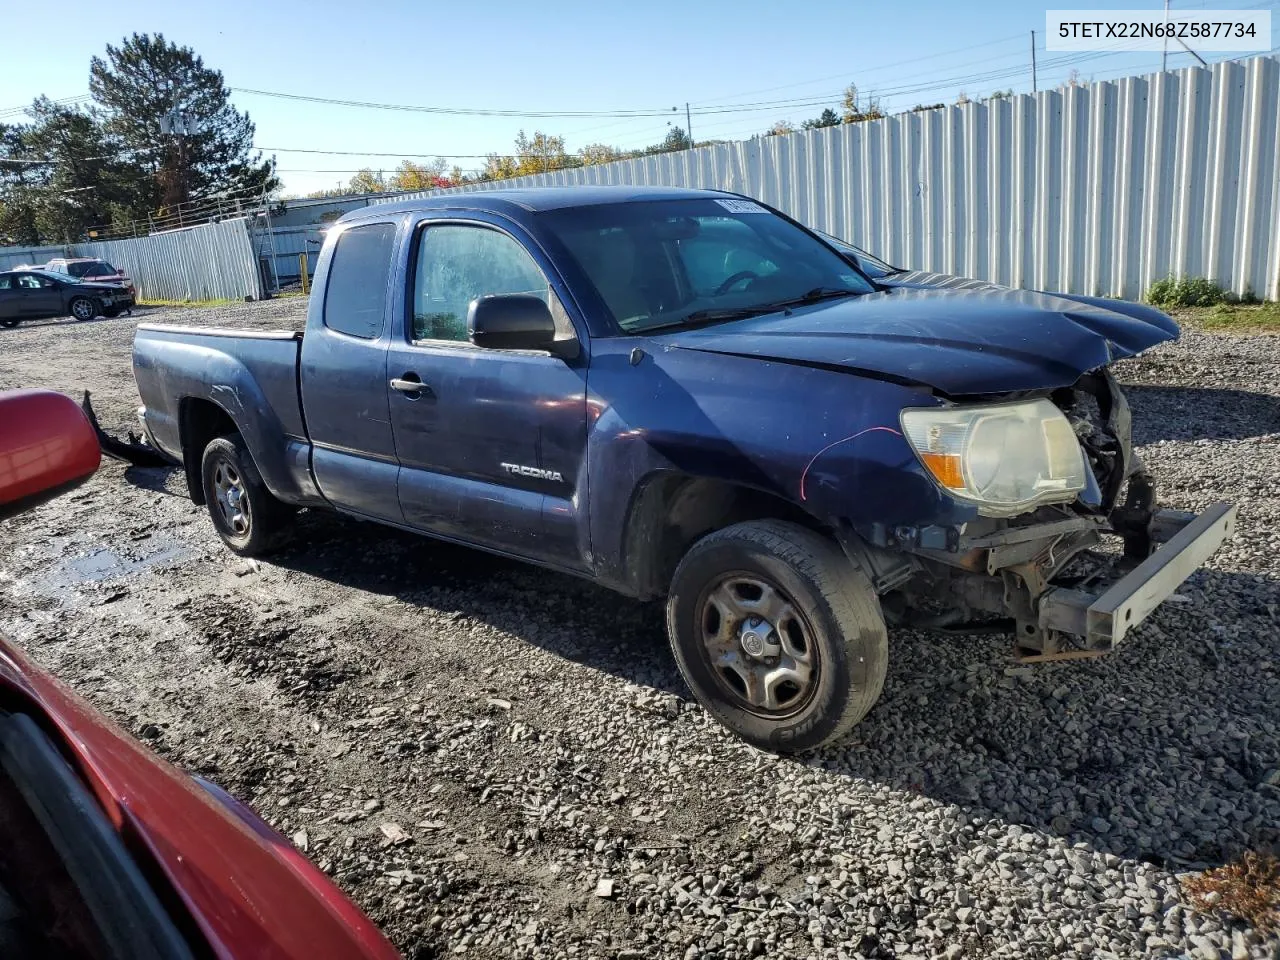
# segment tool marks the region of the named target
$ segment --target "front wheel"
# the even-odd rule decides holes
[[[887,665],[887,633],[877,597],[868,577],[831,541],[804,527],[778,520],[741,523],[713,533],[694,544],[676,569],[667,603],[667,627],[677,665],[696,698],[720,722],[748,742],[765,749],[790,752],[816,748],[840,739],[868,712],[881,693]]]
[[[18,326],[20,321],[16,319],[4,319],[0,321],[0,326],[11,328]]]
[[[89,321],[99,314],[99,305],[92,299],[81,295],[72,299],[69,305],[70,316],[79,321]]]
[[[241,556],[259,556],[270,552],[279,546],[287,530],[291,510],[275,498],[265,486],[240,434],[233,434],[212,440],[204,450],[201,465],[202,483],[206,504],[216,530],[228,549]]]

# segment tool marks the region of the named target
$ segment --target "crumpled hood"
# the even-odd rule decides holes
[[[897,286],[875,293],[704,328],[658,335],[658,341],[679,348],[844,369],[851,372],[904,383],[925,385],[952,396],[1054,388],[1072,385],[1084,373],[1177,337],[1179,328],[1169,317],[1149,306],[1121,301],[1007,289],[983,284],[973,289],[926,284]]]

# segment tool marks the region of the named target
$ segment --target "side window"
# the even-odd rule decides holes
[[[12,288],[12,279],[8,276],[0,276],[0,290],[7,290]]]
[[[418,340],[468,341],[467,314],[470,302],[485,295],[508,294],[532,294],[549,301],[554,316],[559,306],[551,295],[547,280],[530,255],[519,242],[499,231],[485,227],[454,224],[443,224],[423,229],[419,239],[413,306],[413,339]]]
[[[326,327],[345,334],[365,339],[376,339],[382,331],[386,301],[387,286],[392,260],[396,226],[389,223],[378,223],[348,228],[339,235],[332,258],[325,290],[324,323]]]
[[[42,286],[40,279],[30,274],[22,276],[18,280],[18,286],[21,288],[38,289]]]

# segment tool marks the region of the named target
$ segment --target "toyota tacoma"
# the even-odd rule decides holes
[[[326,236],[303,331],[252,332],[139,324],[133,357],[146,439],[184,466],[189,491],[232,552],[259,555],[279,544],[297,508],[325,508],[581,575],[637,599],[665,598],[667,630],[681,674],[705,709],[748,742],[778,751],[813,748],[841,737],[873,707],[886,674],[889,625],[1010,630],[1022,654],[1042,658],[1094,655],[1114,646],[1214,552],[1233,527],[1235,507],[1220,503],[1197,515],[1158,509],[1154,481],[1131,446],[1129,406],[1108,365],[1178,336],[1173,320],[1149,306],[1084,296],[1034,292],[866,265],[854,251],[749,198],[724,192],[626,187],[578,187],[463,193],[374,206],[345,216]]]

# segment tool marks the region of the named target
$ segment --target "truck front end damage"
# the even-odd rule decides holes
[[[1198,515],[1155,508],[1155,483],[1132,448],[1130,410],[1111,372],[1105,368],[1082,376],[1072,387],[1052,392],[1048,399],[1061,411],[1078,441],[1087,469],[1087,479],[1072,502],[1042,503],[1013,516],[984,516],[958,527],[901,528],[885,531],[880,543],[845,546],[861,553],[856,559],[876,573],[888,619],[905,625],[948,630],[1009,629],[1015,633],[1018,656],[1027,659],[1057,659],[1102,654],[1117,644],[1217,550],[1235,527],[1236,505],[1215,503]]]

